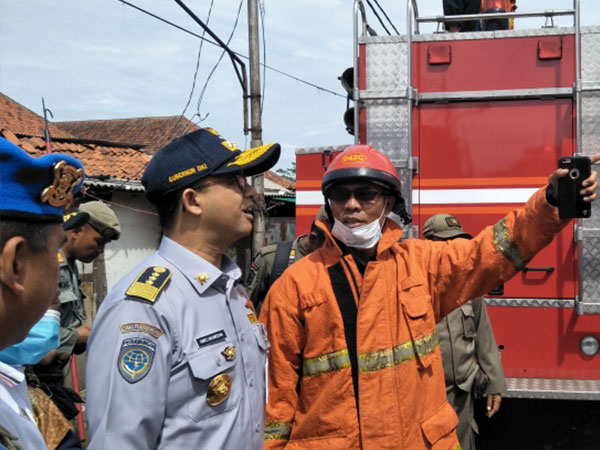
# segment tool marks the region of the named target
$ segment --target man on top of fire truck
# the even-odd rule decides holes
[[[317,222],[327,237],[324,246],[290,266],[269,290],[260,319],[267,325],[271,346],[269,357],[269,391],[266,414],[265,448],[347,449],[420,448],[459,448],[455,430],[458,422],[456,414],[446,399],[444,376],[435,324],[460,305],[511,278],[570,221],[559,219],[557,205],[557,180],[569,171],[559,170],[550,175],[548,185],[535,193],[523,208],[517,209],[470,240],[459,239],[446,242],[410,239],[399,242],[403,230],[394,222],[385,218],[401,200],[401,182],[390,160],[369,145],[349,146],[331,163],[321,182],[331,226]],[[580,193],[589,202],[596,198],[597,173],[593,171]],[[599,153],[591,158],[592,164],[600,159]]]

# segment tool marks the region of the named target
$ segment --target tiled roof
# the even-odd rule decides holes
[[[145,167],[151,157],[137,149],[116,144],[99,144],[92,141],[88,141],[72,139],[57,139],[52,141],[52,151],[71,155],[79,159],[84,165],[87,177],[104,178],[113,178],[131,180],[140,180]],[[23,134],[17,134],[2,128],[0,135],[24,149],[33,156],[40,156],[46,152],[44,139],[42,137]]]
[[[153,153],[173,139],[199,129],[197,125],[182,116],[169,116],[165,117],[148,117],[121,119],[54,122],[60,128],[79,138],[133,144],[143,146],[146,152]]]
[[[32,136],[44,137],[44,121],[42,117],[21,105],[4,94],[0,93],[0,128],[11,131],[16,134],[26,134]],[[50,122],[48,127],[52,138],[64,138],[73,137],[68,133]]]
[[[52,151],[69,154],[79,159],[85,165],[86,176],[101,179],[116,179],[139,180],[147,163],[150,159],[149,155],[141,151],[133,144],[120,144],[88,139],[78,139],[54,124],[49,124],[49,129],[51,136]],[[44,119],[0,92],[0,135],[22,148],[35,157],[47,152],[44,137]]]
[[[290,190],[295,190],[296,186],[295,181],[289,179],[278,175],[272,171],[268,171],[264,173],[264,177],[284,188]]]

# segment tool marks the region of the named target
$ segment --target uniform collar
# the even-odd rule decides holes
[[[296,250],[300,257],[306,256],[309,252],[308,251],[304,245],[302,245],[303,238],[304,238],[310,235],[307,234],[303,234],[295,239],[291,248]]]
[[[202,294],[211,286],[225,288],[225,284],[230,280],[234,280],[234,284],[238,282],[241,278],[241,269],[226,255],[223,256],[222,267],[222,271],[198,255],[164,235],[157,253],[168,261],[174,266],[187,278],[198,293]]]
[[[25,377],[24,373],[16,368],[7,364],[0,362],[0,382],[6,386],[13,387],[23,382]]]

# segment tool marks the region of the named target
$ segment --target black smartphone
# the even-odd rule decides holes
[[[574,156],[570,157],[561,157],[558,162],[558,167],[564,169],[568,169],[570,173],[558,180],[559,200],[559,215],[561,219],[576,218],[589,218],[591,215],[591,203],[582,201],[584,200],[580,192],[584,180],[590,177],[591,173],[591,162],[589,157],[585,156]]]

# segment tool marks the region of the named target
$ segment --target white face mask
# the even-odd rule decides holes
[[[381,214],[375,221],[355,228],[349,228],[341,222],[334,218],[334,224],[331,231],[332,235],[349,247],[361,249],[368,249],[376,246],[382,235],[382,226],[380,223],[381,219],[384,215],[387,204],[387,198]]]

